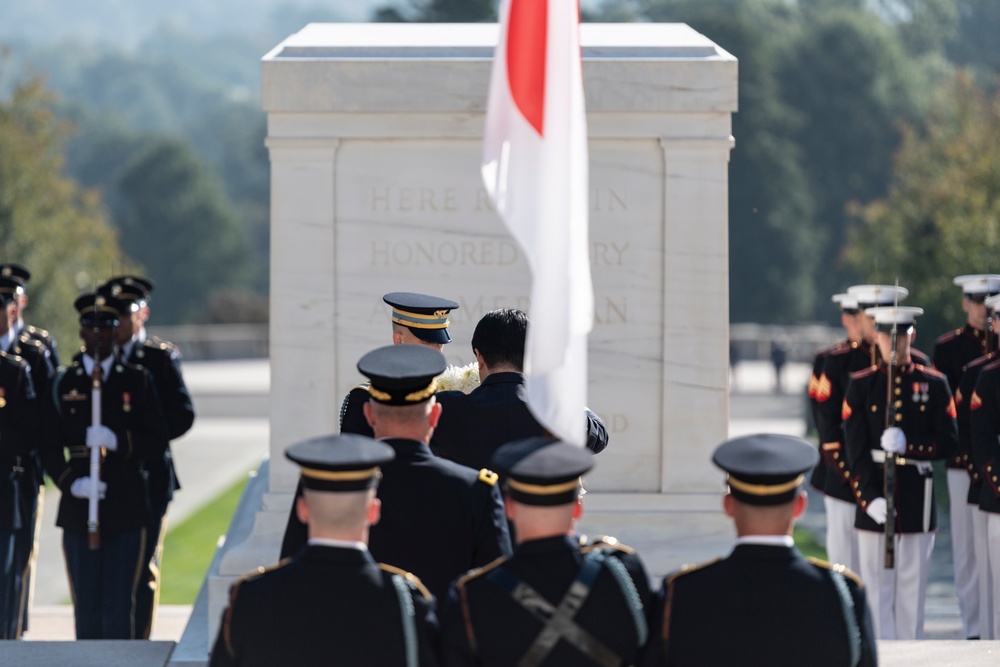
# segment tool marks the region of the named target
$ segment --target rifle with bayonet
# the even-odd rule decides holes
[[[893,569],[895,560],[895,501],[896,479],[896,454],[892,452],[886,452],[883,465],[884,473],[884,486],[883,490],[886,501],[886,509],[884,563],[885,569]],[[885,420],[885,429],[894,426],[896,413],[894,391],[897,358],[898,312],[899,291],[897,278],[895,286],[896,290],[894,297],[894,316],[890,335],[891,345],[891,350],[887,368],[888,375]]]

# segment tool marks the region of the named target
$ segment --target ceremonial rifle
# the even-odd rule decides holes
[[[101,471],[101,447],[91,446],[90,451],[90,473],[91,484],[88,495],[88,545],[91,550],[96,550],[100,548],[99,522],[98,516],[99,504],[99,486]],[[93,349],[90,350],[94,365],[91,379],[92,383],[91,401],[92,405],[91,424],[96,426],[101,424],[102,416],[101,412],[102,390],[102,370],[100,361],[98,357],[99,338],[100,332],[98,302],[99,297],[95,288],[93,336]]]
[[[895,560],[895,500],[896,478],[896,455],[892,452],[886,452],[883,465],[884,471],[884,491],[886,502],[884,565],[885,569],[893,569]],[[898,277],[895,286],[893,323],[890,336],[891,342],[891,349],[887,372],[888,377],[885,422],[886,429],[895,424],[894,374],[897,360],[898,314]]]

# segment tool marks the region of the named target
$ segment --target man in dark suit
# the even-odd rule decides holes
[[[529,322],[524,312],[514,309],[502,309],[489,312],[479,321],[472,338],[472,347],[479,369],[480,385],[467,395],[460,391],[439,392],[437,399],[444,411],[430,443],[436,454],[473,468],[488,467],[493,452],[502,445],[513,440],[545,434],[545,429],[529,411],[526,401],[523,368],[526,333]],[[587,447],[596,453],[602,451],[608,444],[607,431],[600,419],[591,410],[586,410]]]
[[[148,303],[153,283],[145,278],[127,275],[113,278],[102,286],[99,291],[122,300],[128,310],[120,320],[117,339],[120,358],[126,362],[146,369],[152,377],[166,425],[168,439],[173,440],[182,436],[192,427],[195,415],[192,400],[181,373],[181,357],[176,345],[158,338],[147,336],[144,325],[149,311]],[[163,540],[165,532],[167,510],[174,493],[180,486],[175,470],[172,453],[168,442],[162,458],[150,460],[144,471],[148,477],[149,495],[151,503],[150,523],[147,532],[144,580],[137,590],[137,631],[140,638],[149,638],[158,599]]]
[[[0,276],[14,281],[18,284],[19,288],[16,293],[14,303],[12,328],[18,336],[24,335],[33,340],[39,341],[47,350],[50,363],[53,369],[58,368],[60,364],[56,341],[49,331],[39,327],[26,324],[24,320],[24,311],[28,306],[27,284],[32,274],[26,267],[13,263],[2,263],[0,267]]]
[[[406,292],[393,292],[383,295],[383,301],[391,307],[392,341],[393,345],[421,345],[439,351],[452,340],[448,329],[450,312],[458,308],[459,304],[450,300],[428,295]],[[364,414],[364,406],[368,401],[369,383],[362,383],[351,389],[342,402],[339,422],[341,433],[355,433],[371,437],[373,432]]]
[[[819,458],[814,448],[802,439],[776,435],[754,435],[727,441],[714,452],[713,462],[728,474],[724,510],[734,521],[738,536],[736,547],[728,557],[696,566],[688,566],[664,579],[650,624],[654,635],[641,665],[814,666],[865,666],[878,664],[870,613],[861,581],[848,569],[801,556],[791,538],[794,522],[804,512],[808,501],[802,489],[806,474]]]
[[[380,523],[372,528],[369,545],[373,555],[381,561],[391,563],[417,574],[435,597],[442,598],[452,580],[466,571],[510,553],[510,540],[495,474],[486,469],[476,470],[434,456],[427,444],[442,412],[435,399],[436,377],[445,369],[445,357],[438,351],[417,344],[381,347],[363,356],[357,365],[359,371],[370,379],[369,400],[363,409],[376,437],[395,449],[395,459],[384,467],[378,494],[383,506]],[[301,520],[291,517],[282,547],[282,557],[295,553],[301,546]]]
[[[115,355],[115,328],[128,309],[121,301],[104,295],[86,294],[76,300],[85,352],[76,362],[60,371],[42,404],[43,460],[46,471],[62,493],[56,524],[63,529],[63,548],[72,589],[77,639],[133,639],[138,638],[134,602],[145,551],[150,502],[143,470],[149,461],[162,457],[168,439],[151,377],[144,369],[121,362]],[[89,523],[89,501],[94,485],[100,498],[96,525]],[[100,448],[100,478],[92,477],[91,451]],[[100,388],[99,411],[92,408],[97,384]],[[89,538],[95,528],[100,544],[95,549]]]
[[[445,664],[454,667],[482,665],[633,665],[649,634],[646,605],[650,597],[648,576],[635,551],[609,537],[583,547],[573,533],[573,523],[582,515],[581,476],[593,467],[593,455],[583,448],[537,436],[506,444],[493,455],[493,464],[504,477],[506,514],[516,528],[517,542],[513,555],[467,573],[454,583],[442,611],[442,647]]]
[[[233,585],[211,656],[212,667],[292,665],[313,666],[334,664],[397,667],[437,666],[437,624],[432,597],[416,576],[395,567],[376,563],[366,546],[370,525],[378,523],[381,506],[376,494],[381,469],[396,456],[391,447],[360,435],[322,436],[291,446],[285,455],[301,467],[305,495],[296,501],[296,512],[309,527],[309,543],[291,559],[264,573],[253,573]]]

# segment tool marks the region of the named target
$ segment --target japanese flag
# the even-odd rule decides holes
[[[588,254],[588,157],[579,32],[579,8],[576,0],[503,0],[500,10],[501,31],[493,62],[483,148],[482,172],[486,189],[501,217],[524,252],[532,274],[530,326],[527,335],[525,367],[529,408],[542,425],[560,439],[583,446],[586,436],[584,411],[587,385],[587,337],[593,322],[593,293]]]

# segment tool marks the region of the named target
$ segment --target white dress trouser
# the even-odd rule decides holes
[[[994,604],[992,600],[989,545],[988,538],[988,518],[991,514],[979,510],[977,506],[969,506],[974,509],[973,522],[973,532],[978,578],[978,589],[980,605],[980,639],[985,640],[994,639],[992,624]]]
[[[855,573],[859,573],[859,564],[857,531],[854,527],[857,505],[853,502],[849,502],[824,495],[824,504],[826,515],[826,548],[828,560],[833,563],[842,564]]]
[[[872,612],[876,637],[885,640],[914,640],[923,638],[924,614],[924,605],[930,565],[930,560],[935,538],[935,533],[896,534],[895,561],[893,569],[884,569],[884,533],[858,530],[860,566],[859,573],[866,586],[869,606]]]
[[[986,526],[988,559],[986,565],[986,585],[988,586],[986,599],[991,605],[989,610],[990,616],[984,615],[982,626],[986,635],[988,628],[992,627],[992,633],[989,637],[983,636],[983,639],[995,639],[1000,638],[1000,593],[1000,513],[981,512],[986,518]],[[992,615],[992,623],[989,622]]]
[[[954,581],[965,638],[980,636],[980,597],[974,540],[973,514],[979,509],[968,504],[967,498],[971,481],[966,470],[948,468],[947,473],[947,485],[949,494]]]

